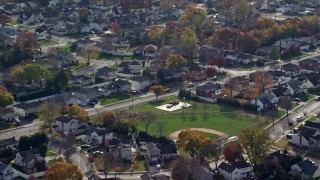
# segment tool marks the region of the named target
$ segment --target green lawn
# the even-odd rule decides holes
[[[102,98],[101,102],[100,100],[100,105],[104,106],[110,104],[125,100],[131,98],[131,96],[129,95],[117,95],[113,96],[109,96]]]
[[[316,116],[312,116],[308,118],[307,121],[315,122],[316,120]]]
[[[59,46],[58,49],[62,51],[71,52],[70,46],[69,45],[65,45],[63,46]]]
[[[111,170],[111,172],[127,172],[142,171],[146,171],[148,170],[147,166],[145,162],[145,160],[139,160],[134,166],[131,162],[115,161],[114,167]],[[95,163],[97,170],[101,172],[102,170],[103,172],[103,157],[97,157]]]
[[[164,101],[160,101],[156,102],[153,102],[132,108],[134,112],[143,112],[150,111],[156,113],[161,120],[165,121],[166,127],[163,133],[166,136],[175,131],[186,128],[209,128],[224,132],[230,135],[235,135],[242,129],[246,127],[263,124],[267,121],[258,119],[252,116],[246,115],[244,111],[238,111],[234,108],[229,106],[214,104],[209,104],[207,111],[208,117],[203,119],[204,110],[203,103],[198,101],[198,105],[195,111],[195,116],[192,115],[192,108],[185,110],[185,119],[182,118],[182,110],[171,112],[164,111],[154,108],[166,102]],[[159,135],[156,129],[156,125],[151,124],[147,132],[154,135]],[[142,123],[138,123],[138,130],[144,130],[144,127]],[[175,98],[170,98],[165,101],[168,102]]]
[[[17,25],[18,23],[17,19],[11,19],[10,24],[13,25]]]
[[[54,164],[55,163],[59,162],[63,162],[63,160],[64,159],[61,158],[57,159],[51,160],[47,162],[47,166],[48,164],[49,166]]]
[[[54,45],[58,43],[58,40],[54,39],[43,39],[45,40],[40,40],[39,42],[41,46],[52,45]]]
[[[279,117],[281,117],[286,114],[286,111],[284,110],[279,110]]]
[[[48,150],[45,155],[45,157],[47,157],[57,155],[55,152]]]
[[[83,62],[79,62],[75,65],[71,66],[71,68],[73,71],[77,71],[84,68],[88,66],[87,63]]]
[[[15,127],[13,125],[9,124],[0,123],[0,131],[12,128]]]
[[[313,99],[314,98],[316,97],[313,95],[303,94],[299,94],[292,97],[295,98],[299,98],[302,100],[300,101],[306,102]]]
[[[80,39],[88,36],[89,37],[94,37],[94,34],[82,34],[74,33],[76,34],[71,34],[65,35],[66,37],[76,39]]]

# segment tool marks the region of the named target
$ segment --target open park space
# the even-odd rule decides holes
[[[152,102],[138,106],[133,109],[134,112],[144,112],[148,111],[157,114],[157,120],[164,121],[165,127],[163,133],[163,135],[168,137],[170,134],[179,130],[189,128],[205,128],[215,130],[229,135],[229,137],[239,134],[237,133],[244,128],[252,126],[263,126],[272,121],[267,121],[265,117],[260,117],[253,113],[247,112],[243,110],[228,106],[215,103],[214,104],[197,101],[195,106],[193,102],[186,102],[193,105],[186,109],[182,109],[172,112],[165,111],[155,108],[158,106],[169,103],[173,100],[179,99],[176,97],[163,100],[156,102]],[[159,135],[157,128],[156,123],[149,125],[148,133],[155,135]],[[140,131],[145,129],[142,122],[139,122],[138,127]]]

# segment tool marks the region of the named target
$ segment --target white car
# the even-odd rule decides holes
[[[300,116],[296,118],[297,122],[300,122],[304,119]]]

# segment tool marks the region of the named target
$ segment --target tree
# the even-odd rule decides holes
[[[205,75],[206,73],[207,77],[210,77],[211,78],[215,76],[217,72],[215,68],[211,67],[207,68],[205,71]]]
[[[131,5],[132,7],[132,0],[121,0],[120,2],[120,6],[123,14],[124,13],[125,14],[130,13],[130,12],[132,8]]]
[[[193,27],[185,27],[181,33],[181,47],[185,56],[187,56],[189,59],[193,57],[194,55],[195,50],[199,47],[199,42],[200,42],[197,36],[196,32]]]
[[[260,91],[260,90],[258,86],[256,85],[249,85],[246,90],[245,92],[245,96],[243,96],[249,100],[249,101],[256,98],[258,95],[259,97]]]
[[[275,117],[276,119],[279,115],[279,111],[276,109],[272,110],[267,112],[267,116],[268,116],[272,119],[273,123],[272,125],[273,127],[273,131],[274,129],[274,125]]]
[[[8,89],[3,86],[0,86],[0,106],[5,107],[8,105],[12,104],[14,100],[14,96],[7,90]]]
[[[66,179],[78,180],[83,179],[83,175],[80,170],[77,166],[67,162],[57,162],[50,166],[50,168],[46,171],[45,175],[45,179],[49,180]]]
[[[78,105],[76,104],[72,104],[74,105],[69,106],[68,111],[68,116],[71,117],[76,117],[82,120],[87,121],[89,120],[89,116],[88,112],[87,112]]]
[[[271,85],[273,82],[273,76],[268,73],[269,72],[263,71],[256,71],[253,75],[254,79],[254,83],[258,86],[260,90],[259,94],[261,93],[265,90],[266,86]]]
[[[61,109],[61,108],[52,102],[48,101],[41,104],[38,109],[38,117],[42,122],[43,120],[48,127],[49,125],[49,131],[52,132],[52,123],[54,122],[55,118],[62,114]]]
[[[293,105],[293,102],[291,97],[280,97],[278,104],[278,106],[286,110],[287,114],[287,120],[289,115],[288,113],[289,109],[291,109]]]
[[[153,28],[152,26],[150,30],[149,30],[147,35],[148,39],[155,42],[159,45],[162,43],[160,42],[164,40],[165,32],[166,28],[165,27],[153,26]]]
[[[207,0],[206,2],[206,6],[208,9],[213,8],[214,4],[213,5],[213,0]]]
[[[199,157],[202,163],[205,157],[204,154],[205,148],[210,142],[210,138],[206,136],[204,132],[200,131],[190,130],[192,129],[187,129],[182,131],[181,131],[178,136],[178,142],[177,142],[179,147],[182,148],[192,156],[190,157],[195,157],[195,156]]]
[[[186,64],[187,60],[181,56],[177,54],[170,54],[168,58],[168,64],[169,68],[173,68],[180,69]]]
[[[21,33],[17,35],[14,45],[14,47],[18,48],[25,52],[32,52],[36,49],[40,47],[40,45],[38,41],[37,40],[36,36],[31,32],[21,32]]]
[[[117,21],[113,22],[113,23],[111,27],[112,32],[113,32],[117,35],[119,35],[121,32],[121,26],[118,21]]]
[[[226,66],[227,62],[227,61],[224,57],[218,56],[219,57],[215,57],[213,58],[208,60],[207,63],[208,64],[212,66],[215,65],[219,68],[219,73],[221,68]]]
[[[252,53],[256,51],[256,49],[260,47],[260,40],[249,33],[245,32],[244,34],[242,31],[237,39],[237,50],[245,52]]]
[[[100,51],[98,47],[94,45],[88,45],[84,46],[78,47],[77,52],[77,54],[81,56],[83,58],[87,59],[87,63],[89,66],[90,62],[90,59],[97,59],[100,53]]]
[[[65,71],[61,70],[59,72],[53,75],[52,80],[52,87],[55,92],[59,92],[64,91],[66,87],[68,84],[70,78],[68,74]]]
[[[275,172],[274,179],[281,180],[286,180],[286,172],[280,167],[282,166],[278,166]]]
[[[196,5],[191,3],[187,7],[184,11],[185,12],[181,15],[180,20],[185,26],[195,27],[198,30],[204,26],[207,16],[207,12],[202,9],[196,7]]]
[[[145,128],[146,134],[148,130],[148,129],[151,124],[151,123],[155,122],[156,118],[156,114],[155,114],[151,112],[146,112],[141,115],[141,120]]]
[[[165,124],[164,120],[157,120],[156,123],[156,128],[161,138],[163,136],[163,132],[166,128],[166,124]]]
[[[88,156],[87,158],[88,162],[90,165],[90,169],[91,171],[94,167],[95,157],[91,156]]]
[[[175,180],[180,180],[195,179],[195,168],[199,167],[201,164],[201,163],[198,158],[190,158],[186,159],[182,158],[179,158],[176,162],[172,170],[172,179]]]
[[[223,147],[222,146],[224,141],[225,143],[226,138],[222,137],[215,139],[205,147],[204,154],[204,156],[208,158],[212,158],[212,159],[215,164],[216,169],[218,169],[218,162],[220,159],[221,152]]]
[[[156,101],[158,101],[158,97],[166,92],[165,91],[165,90],[163,86],[159,85],[154,85],[156,86],[153,86],[149,89],[154,93],[156,97]]]
[[[217,4],[217,8],[219,12],[219,14],[221,14],[225,17],[227,24],[231,24],[234,22],[238,22],[245,19],[249,13],[249,4],[247,0],[241,0],[237,1],[229,0],[219,0]]]
[[[250,162],[253,166],[255,168],[263,163],[265,158],[267,157],[269,149],[270,149],[272,142],[268,132],[264,129],[252,127],[250,127],[242,130],[238,136],[239,136],[239,140],[238,141],[241,145],[245,151],[248,156],[248,158]]]
[[[87,8],[81,8],[79,11],[80,18],[80,22],[85,23],[89,23],[88,18],[89,13]]]
[[[113,112],[114,111],[109,110],[107,111],[105,111],[102,115],[103,125],[106,127],[113,127],[113,126],[115,122],[115,116]]]
[[[235,76],[235,78],[231,78],[229,81],[224,84],[224,88],[222,94],[233,99],[233,97],[235,90],[237,90],[239,86],[240,82],[239,81]]]
[[[107,176],[111,170],[115,165],[115,161],[113,155],[110,153],[105,153],[103,164],[103,171],[105,175],[105,179],[107,179]]]
[[[11,17],[5,14],[1,13],[0,16],[0,23],[2,26],[3,28],[5,24],[10,22],[11,21]]]
[[[236,142],[234,142],[227,144],[224,148],[223,155],[224,153],[225,159],[226,160],[232,163],[238,160],[242,160],[243,158],[243,153],[244,153],[242,148],[240,144]]]
[[[280,54],[278,50],[275,46],[272,46],[271,52],[270,53],[269,58],[273,60],[278,60],[280,58]]]

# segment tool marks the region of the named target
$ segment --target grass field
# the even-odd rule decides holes
[[[43,39],[45,40],[40,40],[39,42],[41,46],[50,45],[54,45],[58,43],[58,40],[54,39]]]
[[[48,166],[49,164],[49,166],[54,164],[55,163],[60,162],[64,162],[62,158],[58,158],[60,159],[49,160],[47,163]]]
[[[83,62],[80,62],[76,65],[71,66],[71,68],[73,71],[77,71],[86,67],[87,67],[87,63]]]
[[[45,155],[45,157],[47,157],[57,155],[56,153],[49,150],[48,150]]]
[[[215,104],[208,104],[207,112],[208,116],[204,118],[204,102],[198,102],[195,111],[195,115],[192,115],[192,108],[185,110],[185,118],[182,118],[182,109],[174,112],[168,112],[157,109],[155,107],[169,101],[173,100],[175,98],[170,98],[164,101],[153,102],[132,108],[134,112],[143,112],[150,111],[156,113],[159,120],[163,120],[165,122],[166,126],[163,133],[166,136],[175,131],[186,128],[210,128],[216,130],[221,131],[230,135],[235,135],[242,129],[246,127],[258,125],[267,123],[263,118],[259,119],[254,116],[247,115],[242,111],[236,111],[237,109],[228,106]],[[156,130],[156,126],[152,124],[148,129],[148,133],[155,135],[159,135]],[[144,127],[142,123],[138,123],[138,130],[144,130]]]
[[[140,171],[144,171],[148,170],[147,166],[145,162],[145,160],[139,160],[135,165],[131,164],[131,162],[116,161],[114,166],[115,167],[111,169],[111,172],[127,172]],[[95,163],[97,170],[101,172],[102,170],[103,172],[103,157],[97,157]]]
[[[62,51],[71,52],[70,46],[69,45],[65,45],[63,46],[59,46],[58,49]]]
[[[100,105],[105,106],[103,105],[107,105],[113,103],[114,103],[125,100],[131,98],[131,96],[129,95],[116,95],[114,96],[109,96],[102,98],[101,102],[100,100]]]

